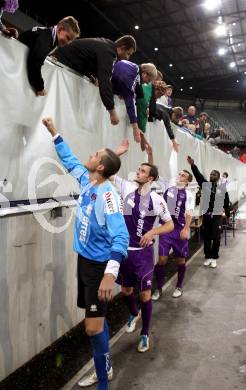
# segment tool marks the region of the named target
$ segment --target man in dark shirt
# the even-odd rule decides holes
[[[196,130],[199,126],[199,123],[197,118],[196,115],[196,107],[194,106],[189,106],[187,111],[187,115],[184,115],[183,119],[188,119],[190,125],[191,124],[192,124],[196,126]]]
[[[225,135],[225,131],[224,128],[221,127],[221,128],[211,131],[210,130],[206,138],[206,141],[212,145],[215,145],[220,142],[220,141],[223,137]]]
[[[230,215],[229,197],[225,183],[219,184],[220,174],[217,170],[212,170],[210,174],[210,181],[206,180],[194,163],[194,160],[188,155],[187,160],[199,186],[202,190],[202,195],[200,209],[203,216],[204,238],[204,247],[205,259],[204,265],[212,268],[216,268],[219,256],[220,238],[222,230],[222,215],[224,211],[226,216],[228,219]]]
[[[19,39],[21,42],[30,48],[27,59],[27,67],[28,79],[37,96],[45,96],[46,92],[44,88],[44,81],[41,74],[41,68],[47,55],[58,46],[62,46],[72,41],[80,35],[80,31],[77,20],[71,16],[69,16],[62,19],[56,26],[47,28],[41,27],[35,27],[20,34]]]
[[[114,108],[114,100],[111,80],[114,62],[118,59],[121,60],[128,60],[131,55],[136,51],[136,40],[131,36],[124,36],[113,42],[109,39],[101,38],[90,38],[78,39],[63,47],[57,48],[52,54],[58,61],[79,73],[90,78],[92,77],[97,79],[101,98],[104,105],[109,112],[111,123],[116,126],[119,122],[119,118]]]

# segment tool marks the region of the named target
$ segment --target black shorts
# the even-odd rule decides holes
[[[86,313],[85,314],[86,317],[105,317],[107,310],[107,302],[98,300],[98,291],[101,281],[103,277],[107,262],[100,262],[89,260],[79,255],[78,254],[77,272],[78,288],[77,307],[85,309]]]

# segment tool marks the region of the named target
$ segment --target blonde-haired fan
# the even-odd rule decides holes
[[[147,63],[139,66],[129,61],[123,60],[117,62],[114,67],[112,78],[113,89],[115,94],[122,96],[125,102],[126,108],[133,130],[133,135],[136,142],[140,143],[141,130],[138,125],[138,116],[136,110],[136,99],[140,98],[144,98],[144,94],[142,89],[141,84],[145,83],[150,84],[157,76],[157,70],[154,64]],[[145,109],[145,115],[147,119],[147,113]]]

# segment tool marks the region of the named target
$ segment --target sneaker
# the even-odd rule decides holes
[[[140,338],[140,340],[137,348],[138,352],[139,352],[143,353],[150,349],[149,344],[149,337],[146,335],[141,335]]]
[[[160,289],[156,289],[152,295],[152,297],[151,297],[153,301],[156,301],[160,299],[158,298],[160,298],[162,294],[162,290]]]
[[[126,327],[126,333],[131,333],[135,331],[137,323],[141,316],[140,311],[137,316],[130,315],[128,319],[128,321]]]
[[[97,375],[95,369],[92,373],[83,378],[78,382],[78,386],[81,387],[86,387],[91,386],[98,382],[98,380]],[[108,381],[111,381],[113,378],[113,369],[112,366],[108,372]]]
[[[203,262],[204,266],[210,266],[212,261],[212,259],[206,259],[204,263]]]
[[[216,268],[217,266],[217,262],[214,258],[212,261],[211,259],[210,268]]]
[[[173,298],[178,298],[183,295],[182,289],[177,287],[174,291],[172,295]]]

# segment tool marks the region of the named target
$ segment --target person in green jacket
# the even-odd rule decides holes
[[[137,113],[138,122],[138,126],[143,133],[147,132],[146,131],[146,127],[148,118],[148,109],[149,105],[152,95],[153,92],[154,94],[154,89],[153,84],[148,83],[150,84],[141,84],[143,95],[143,97],[139,98],[136,99]]]

